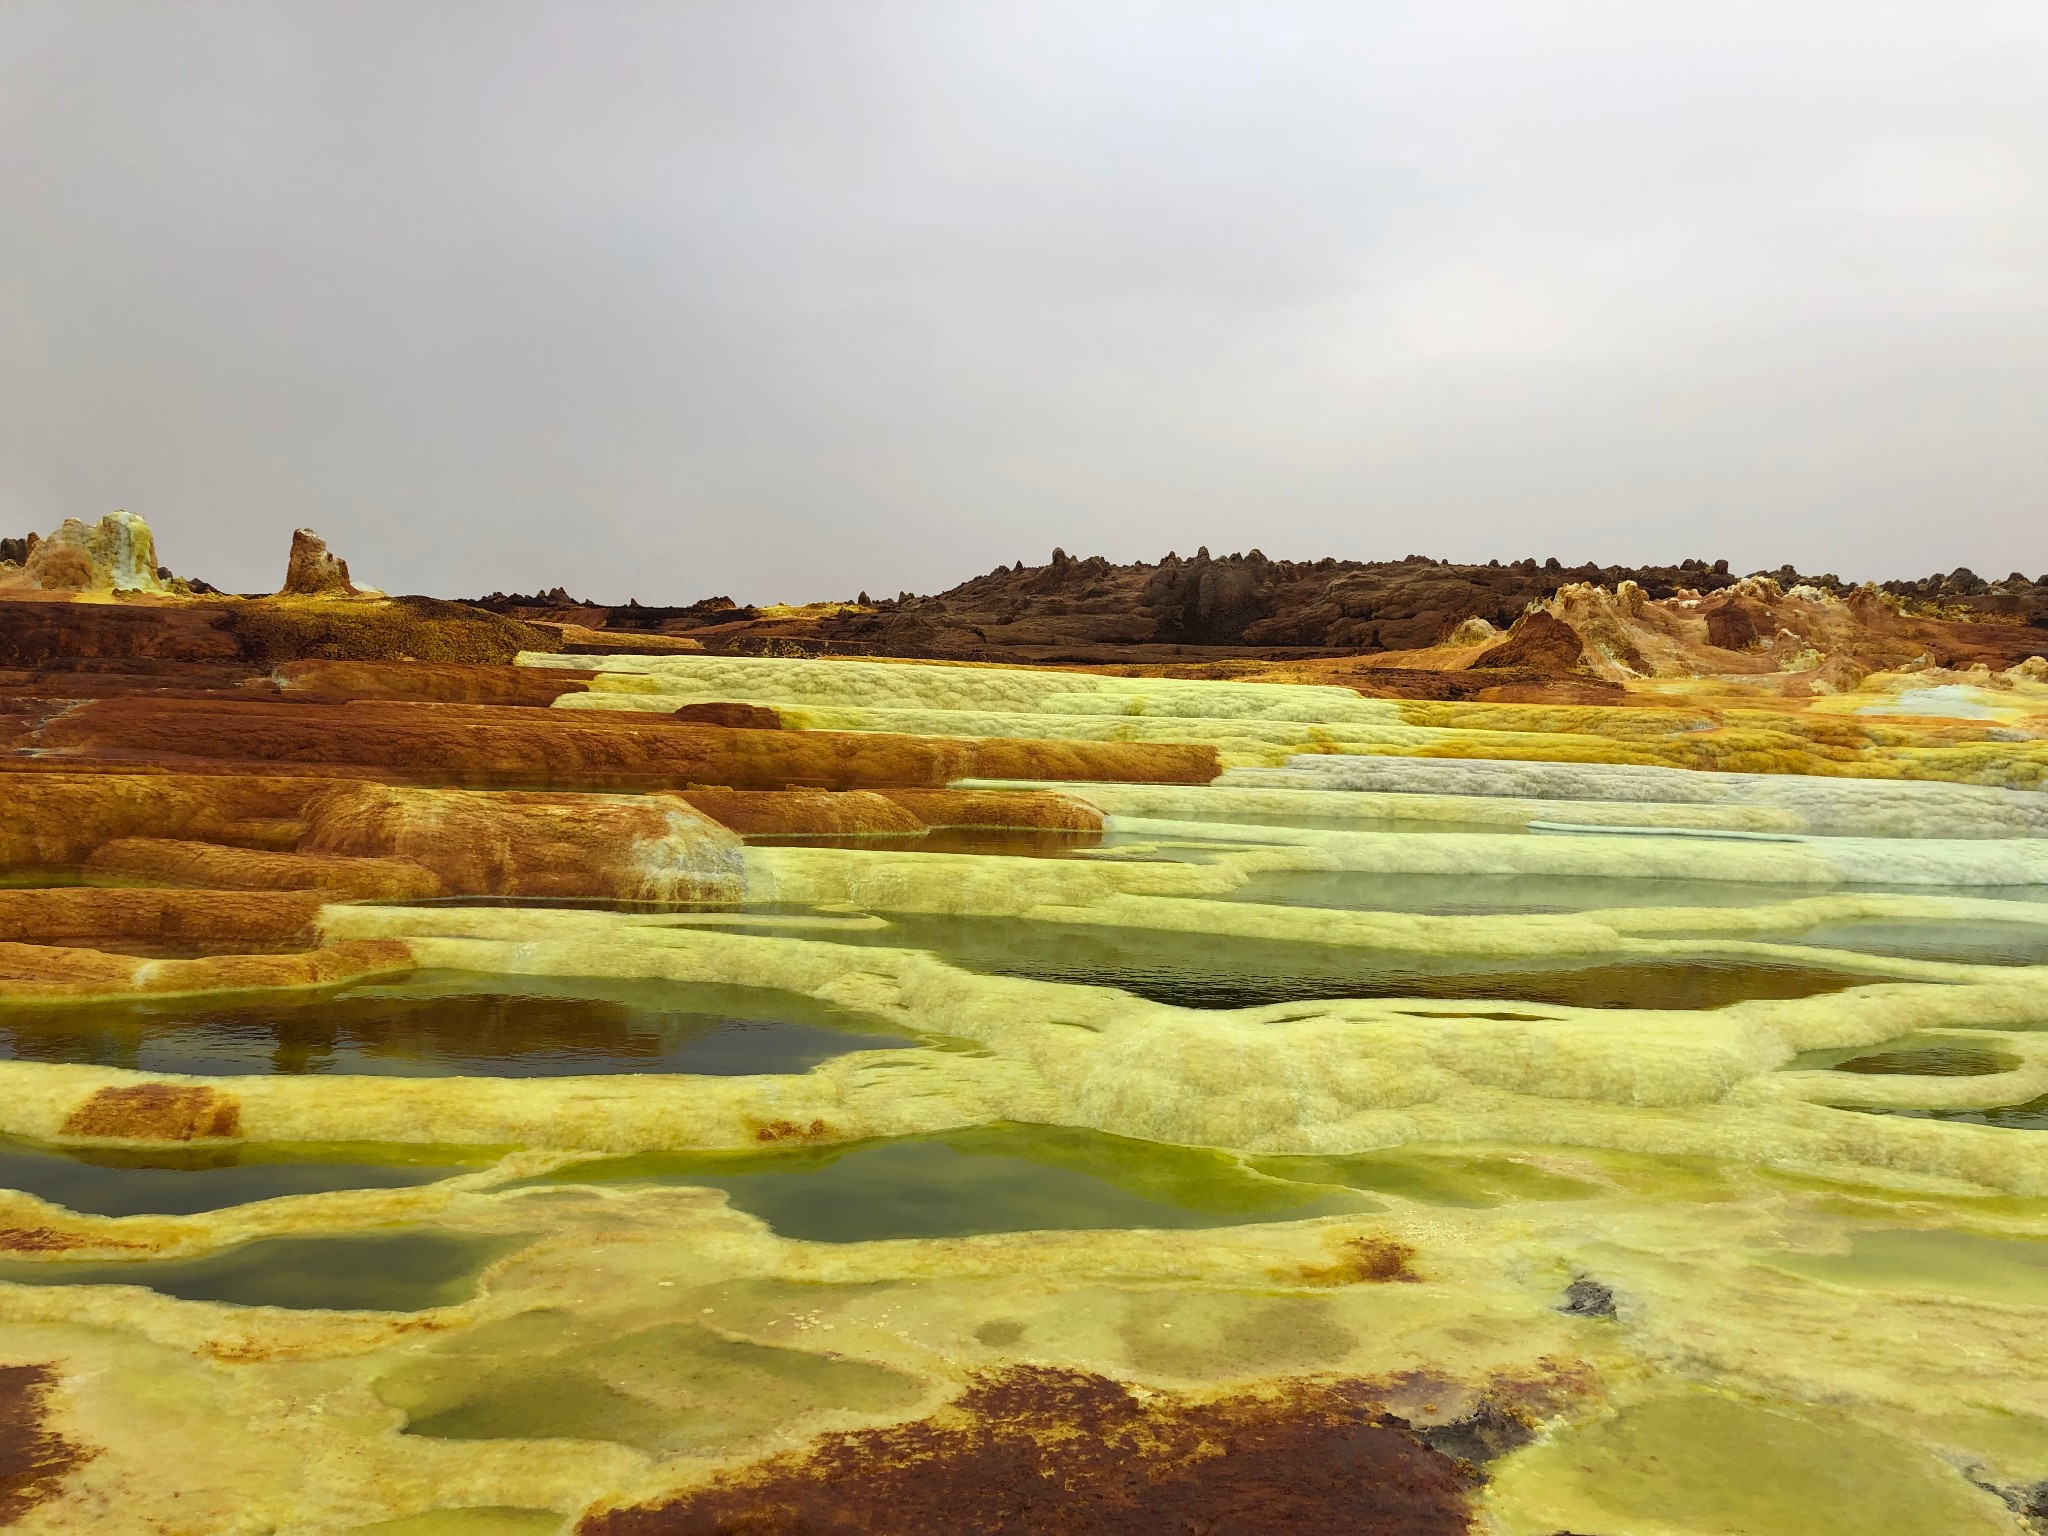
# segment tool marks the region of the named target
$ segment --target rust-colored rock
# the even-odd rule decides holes
[[[1099,811],[1068,796],[1036,791],[891,790],[881,793],[931,828],[956,828],[975,827],[1087,832],[1101,832],[1104,824]]]
[[[134,888],[53,887],[0,890],[0,941],[37,945],[80,946],[88,948],[299,949],[313,943],[312,924],[326,897],[306,891],[252,893]]]
[[[350,579],[347,563],[333,555],[323,539],[309,528],[299,528],[293,533],[284,584],[281,590],[283,594],[306,596],[356,596],[357,590]]]
[[[46,601],[0,601],[0,656],[10,665],[41,667],[75,663],[81,659],[141,659],[195,663],[239,662],[243,655],[225,607],[218,605],[140,605]]]
[[[396,941],[344,941],[297,953],[221,955],[190,959],[148,959],[85,948],[0,942],[0,1002],[69,1001],[122,996],[193,994],[322,986],[407,975],[415,968],[408,946]]]
[[[900,736],[880,733],[727,729],[677,723],[628,713],[506,710],[453,704],[428,709],[380,700],[334,705],[126,696],[91,701],[38,727],[33,738],[39,747],[107,762],[152,761],[170,765],[210,760],[323,769],[361,768],[415,783],[482,788],[641,789],[715,785],[751,789],[940,787],[961,778],[1206,783],[1221,770],[1214,748],[1209,745]]]
[[[912,836],[926,831],[926,823],[888,797],[873,791],[788,790],[776,791],[704,789],[683,792],[680,797],[718,823],[741,835],[844,836]]]
[[[270,852],[167,839],[132,838],[115,840],[99,848],[85,864],[89,874],[115,876],[227,891],[317,891],[357,900],[400,901],[437,897],[448,893],[435,873],[407,858],[361,857],[318,852]]]
[[[1517,668],[1548,675],[1568,674],[1580,668],[1584,655],[1583,641],[1572,627],[1546,611],[1539,609],[1525,613],[1515,621],[1506,639],[1471,660],[1470,669],[1476,671]]]
[[[1757,604],[1730,595],[1703,609],[1708,644],[1720,649],[1745,651],[1755,646],[1770,630],[1768,615]]]
[[[63,869],[80,867],[100,845],[123,837],[152,836],[234,842],[275,839],[278,827],[296,825],[307,802],[330,786],[330,780],[259,775],[138,774],[45,771],[8,773],[0,782],[0,868]]]
[[[50,1429],[48,1399],[58,1380],[55,1367],[45,1364],[0,1365],[0,1524],[11,1524],[58,1492],[65,1477],[99,1452],[79,1445]]]
[[[379,860],[405,860],[433,873],[448,894],[540,898],[607,898],[682,903],[732,903],[744,896],[744,866],[733,834],[673,795],[634,796],[456,791],[364,785],[331,791],[311,808],[303,852]]]
[[[1141,1400],[1116,1382],[1076,1371],[1021,1367],[979,1381],[955,1403],[928,1419],[891,1427],[831,1434],[657,1505],[592,1513],[578,1525],[578,1536],[1105,1536],[1165,1536],[1460,1536],[1473,1528],[1468,1495],[1479,1480],[1467,1462],[1434,1449],[1408,1424],[1379,1408],[1362,1384],[1297,1383],[1281,1393],[1204,1401],[1160,1392]]]
[[[184,1142],[202,1139],[235,1139],[239,1134],[239,1101],[210,1087],[151,1082],[137,1085],[99,1089],[71,1112],[62,1125],[62,1134],[69,1137]]]
[[[508,664],[522,651],[559,651],[562,645],[557,631],[508,619],[470,606],[414,596],[341,602],[290,596],[234,602],[224,609],[224,623],[232,629],[243,659],[266,666],[301,659],[474,664]]]
[[[913,836],[938,828],[989,828],[1100,832],[1104,823],[1098,811],[1067,796],[1029,791],[902,790],[862,791],[693,789],[680,796],[723,825],[744,836]]]
[[[519,667],[508,664],[303,660],[281,663],[272,675],[287,697],[305,693],[323,699],[374,699],[421,702],[545,707],[564,694],[588,691],[588,678],[571,671]]]

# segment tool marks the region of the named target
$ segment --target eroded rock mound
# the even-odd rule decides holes
[[[333,554],[320,536],[309,528],[298,528],[293,534],[285,580],[280,595],[327,597],[357,596],[357,588],[352,584],[346,562]]]
[[[141,517],[119,509],[90,525],[72,517],[47,536],[29,535],[22,539],[0,541],[6,556],[0,564],[0,590],[82,593],[164,592],[169,574],[159,568],[152,531]]]
[[[1539,607],[1519,617],[1502,643],[1490,647],[1469,663],[1472,670],[1526,669],[1547,675],[1566,675],[1581,669],[1585,647],[1577,631],[1553,614]]]

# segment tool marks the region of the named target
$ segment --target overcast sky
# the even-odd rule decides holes
[[[125,507],[150,519],[169,564],[238,591],[276,587],[294,525],[317,527],[365,582],[453,596],[558,583],[603,600],[788,599],[934,589],[1055,546],[1122,559],[1260,546],[1269,556],[1664,561],[1694,555],[1863,576],[2048,568],[2048,1],[1297,3],[494,0],[0,0],[0,534]]]

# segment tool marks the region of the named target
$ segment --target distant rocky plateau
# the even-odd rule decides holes
[[[0,539],[0,601],[0,634],[0,667],[76,673],[155,675],[182,665],[240,674],[302,660],[505,663],[521,652],[883,657],[1136,671],[1339,683],[1371,696],[1597,703],[1640,679],[1729,676],[1796,697],[1838,690],[1873,672],[1922,667],[2002,670],[2048,651],[2048,574],[1988,580],[1969,570],[1861,585],[1792,568],[1736,574],[1726,560],[1689,559],[1672,566],[1564,566],[1557,559],[1458,564],[1412,555],[1396,561],[1271,560],[1258,550],[1120,565],[1055,549],[1046,565],[1004,565],[939,594],[745,606],[721,595],[678,606],[596,605],[556,588],[456,602],[356,588],[343,562],[308,528],[293,533],[282,587],[275,596],[235,597],[159,566],[148,524],[120,511],[91,526],[72,519],[48,536]]]

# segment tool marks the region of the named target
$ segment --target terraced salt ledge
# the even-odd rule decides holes
[[[19,1181],[0,1209],[35,1240],[0,1276],[0,1319],[57,1339],[82,1367],[75,1422],[150,1426],[107,1450],[223,1530],[370,1531],[381,1521],[480,1509],[503,1530],[555,1531],[592,1506],[658,1501],[821,1435],[911,1423],[1020,1361],[1100,1374],[1170,1399],[1342,1376],[1451,1445],[1486,1402],[1535,1434],[1492,1459],[1473,1519],[1503,1536],[1589,1531],[2021,1531],[2000,1493],[2048,1476],[2048,1357],[2039,1282],[2048,1245],[2048,1143],[2024,1118],[2048,1090],[2048,876],[2037,791],[1916,780],[1799,782],[1628,765],[1310,755],[1201,785],[1046,784],[1107,814],[1103,842],[1030,859],[975,846],[718,842],[723,897],[702,911],[519,901],[329,902],[313,917],[320,942],[403,954],[409,974],[275,1000],[161,997],[134,1019],[53,1029],[1,1007],[0,1122]],[[1226,685],[886,665],[583,658],[625,675],[688,677],[704,699],[826,700],[857,674],[887,710],[967,709],[996,716],[1321,724],[1262,712],[1330,707]],[[174,1036],[177,1021],[206,1026],[177,1063],[107,1048]],[[189,1142],[120,1135],[114,1104],[185,1129]],[[1358,729],[1424,730],[1356,697]],[[23,1060],[33,1030],[75,1044]],[[1761,1456],[1778,1492],[1744,1493]]]

